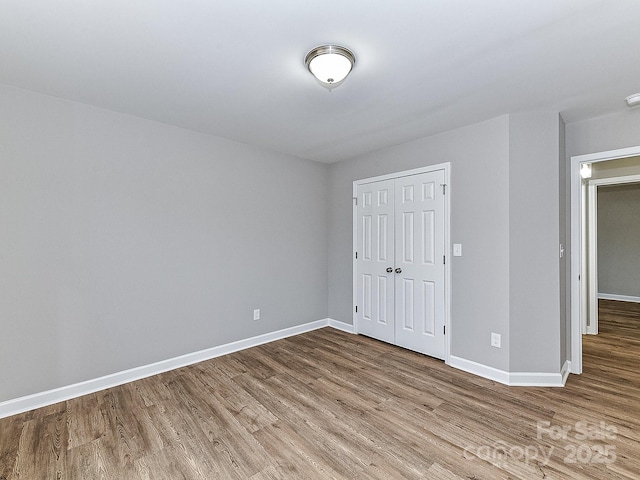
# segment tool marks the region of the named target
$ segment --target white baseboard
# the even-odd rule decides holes
[[[543,387],[564,387],[567,378],[569,373],[569,363],[565,362],[559,373],[518,372],[510,372],[509,377],[510,381],[509,385],[514,386],[525,386],[532,387],[536,386]]]
[[[472,361],[451,355],[449,359],[449,365],[460,370],[492,380],[509,386],[509,373],[505,371],[501,370]]]
[[[575,373],[572,368],[572,364],[571,360],[567,360],[565,363],[565,364],[567,367],[567,378],[570,373]]]
[[[82,382],[5,401],[0,403],[0,418],[6,417],[92,393],[179,368],[224,355],[328,326],[348,332],[349,325],[328,318],[237,341],[169,359],[119,372]]]
[[[598,298],[600,299],[613,300],[629,302],[640,303],[640,297],[612,294],[602,293],[598,293]]]
[[[569,362],[566,361],[559,373],[521,372],[508,372],[455,356],[450,356],[449,365],[455,368],[510,386],[525,386],[560,387],[564,386],[569,373]]]
[[[561,378],[562,386],[564,386],[565,385],[569,375],[571,372],[571,361],[567,360],[564,363],[560,373],[561,373]]]
[[[329,326],[347,333],[356,334],[355,329],[353,324],[349,324],[344,322],[332,319],[328,319],[328,324]]]

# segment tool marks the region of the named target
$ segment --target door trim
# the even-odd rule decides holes
[[[446,188],[446,192],[444,200],[444,234],[445,256],[444,305],[445,315],[444,322],[446,331],[445,338],[445,364],[450,364],[451,338],[454,329],[450,318],[451,306],[451,271],[450,232],[451,191],[452,193],[450,173],[451,163],[447,162],[413,169],[353,181],[352,208],[352,315],[355,334],[358,332],[357,317],[355,310],[357,297],[357,262],[356,258],[357,244],[357,192],[360,185],[386,180],[443,170]]]
[[[640,146],[626,148],[576,156],[571,156],[570,171],[570,228],[571,236],[570,273],[570,283],[571,287],[570,296],[571,300],[570,305],[571,317],[570,321],[571,331],[570,339],[571,347],[571,373],[582,374],[582,340],[583,320],[586,314],[583,304],[586,294],[583,290],[582,274],[585,268],[584,261],[586,253],[584,244],[583,231],[585,220],[584,204],[585,198],[582,180],[580,174],[580,168],[583,163],[593,163],[636,156],[640,156]]]

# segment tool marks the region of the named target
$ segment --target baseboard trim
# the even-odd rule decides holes
[[[640,297],[632,296],[620,295],[616,294],[598,293],[598,299],[612,300],[623,301],[627,302],[640,303]]]
[[[460,370],[492,380],[509,386],[509,373],[505,371],[501,370],[459,357],[451,355],[449,359],[449,365]]]
[[[503,384],[509,386],[544,387],[563,387],[568,376],[570,367],[569,362],[565,362],[560,372],[556,373],[530,372],[508,372],[455,356],[450,356],[449,365],[460,370],[486,378]]]
[[[165,372],[197,363],[217,357],[285,338],[329,326],[345,331],[349,325],[328,318],[296,326],[287,328],[191,353],[147,365],[134,368],[78,383],[9,400],[0,403],[0,418],[3,418],[106,389]]]
[[[514,386],[539,387],[564,387],[567,378],[569,373],[569,366],[568,362],[565,362],[562,367],[559,373],[520,372],[511,372],[509,375],[509,385]]]
[[[356,334],[355,329],[353,324],[350,324],[340,321],[329,318],[328,321],[328,325],[331,327],[344,332],[352,334]]]
[[[562,386],[564,386],[565,385],[569,375],[571,372],[571,362],[572,361],[566,360],[561,370],[561,376]]]

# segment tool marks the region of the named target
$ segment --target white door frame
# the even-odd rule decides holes
[[[597,267],[597,180],[590,180],[587,182],[587,220],[586,224],[587,246],[587,274],[586,279],[587,299],[588,307],[587,312],[588,322],[585,324],[583,319],[583,333],[596,335],[598,332],[598,303],[597,294],[598,290]]]
[[[363,184],[432,172],[439,170],[444,170],[446,194],[444,201],[444,230],[445,260],[444,303],[445,317],[444,321],[446,333],[445,338],[445,364],[450,364],[450,353],[451,337],[453,330],[450,319],[451,305],[451,270],[450,237],[451,183],[450,177],[451,163],[447,162],[414,169],[353,181],[353,215],[352,226],[353,230],[352,267],[352,282],[353,286],[352,297],[352,313],[354,332],[358,333],[357,316],[355,312],[357,297],[357,262],[356,258],[357,244],[357,198],[358,186]]]
[[[598,201],[597,194],[599,186],[626,184],[640,182],[640,174],[620,176],[588,180],[588,220],[587,224],[588,240],[588,271],[587,280],[589,293],[588,298],[589,308],[588,313],[589,321],[586,330],[586,334],[598,334],[598,267],[597,244],[598,240],[597,229],[597,215]]]
[[[586,256],[584,237],[585,220],[585,194],[580,173],[581,164],[599,162],[636,156],[640,156],[640,146],[575,156],[571,157],[570,187],[571,203],[571,260],[570,264],[571,306],[571,373],[582,374],[582,343],[583,321],[586,321],[584,304],[586,295],[583,287],[582,274],[585,269],[584,260]]]

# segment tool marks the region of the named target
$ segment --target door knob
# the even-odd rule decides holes
[[[399,267],[395,269],[395,272],[399,274],[402,273],[402,269]]]
[[[387,273],[391,273],[393,270],[393,268],[391,267],[387,267],[386,270]]]

